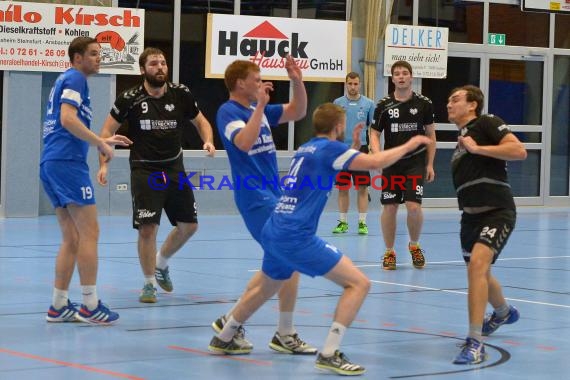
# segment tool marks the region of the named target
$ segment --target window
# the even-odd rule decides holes
[[[561,48],[570,49],[570,15],[556,14],[555,19],[555,37],[554,48]]]
[[[551,163],[550,182],[550,195],[557,196],[569,196],[570,149],[570,56],[554,56],[554,71],[552,113]]]
[[[469,84],[480,86],[480,69],[481,61],[479,58],[457,57],[448,57],[447,70],[447,78],[443,79],[422,78],[422,94],[431,99],[433,103],[436,123],[448,123],[447,114],[447,100],[450,94],[451,90],[457,87]],[[449,141],[446,139],[441,139],[438,131],[438,141]],[[451,142],[456,140],[455,132]]]
[[[482,44],[483,28],[483,4],[479,3],[460,1],[451,2],[443,0],[437,1],[420,1],[418,23],[420,25],[449,28],[449,42],[470,43]]]
[[[522,12],[519,5],[490,4],[489,19],[489,33],[497,33],[506,35],[506,44],[512,46],[521,46],[548,47],[549,35],[549,14],[545,13]]]

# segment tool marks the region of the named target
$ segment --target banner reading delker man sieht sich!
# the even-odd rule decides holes
[[[223,78],[226,67],[236,59],[250,60],[260,66],[263,79],[288,80],[285,68],[285,58],[289,53],[301,68],[304,81],[317,81],[344,82],[346,74],[350,71],[351,29],[351,22],[339,21],[267,17],[208,14],[208,25],[206,63],[206,78]]]
[[[80,36],[96,38],[101,46],[101,73],[110,74],[126,74],[139,75],[138,58],[144,47],[144,10],[139,9],[53,4],[7,2],[1,1],[0,6],[0,70],[45,71],[61,72],[71,66],[67,51],[70,42],[75,38]]]

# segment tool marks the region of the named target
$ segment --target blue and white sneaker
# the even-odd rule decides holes
[[[503,318],[498,318],[495,312],[486,316],[483,323],[482,332],[482,336],[487,336],[491,334],[497,330],[501,326],[505,324],[511,324],[516,322],[520,318],[520,314],[518,310],[514,306],[510,305],[509,308],[509,313]]]
[[[77,318],[78,311],[75,304],[71,303],[68,299],[68,304],[59,309],[55,309],[52,304],[49,309],[47,313],[46,318],[47,322],[52,322],[56,323],[63,322],[80,322]]]
[[[82,305],[78,313],[77,312],[77,317],[80,321],[92,324],[103,325],[109,325],[115,323],[119,318],[119,314],[110,310],[110,309],[99,300],[98,303],[97,308],[93,310],[89,310],[86,305]]]
[[[453,364],[478,364],[486,360],[488,356],[485,352],[484,344],[473,338],[467,337],[465,341],[461,346],[462,350],[457,356],[453,362]]]

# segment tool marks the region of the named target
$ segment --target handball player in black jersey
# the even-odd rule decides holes
[[[133,142],[130,152],[131,188],[133,207],[133,227],[138,230],[138,254],[144,277],[144,285],[139,298],[140,303],[157,303],[157,284],[168,293],[174,288],[169,273],[168,261],[197,230],[197,212],[195,198],[191,187],[180,180],[185,171],[183,164],[182,143],[183,128],[187,128],[190,121],[196,128],[203,142],[203,148],[211,157],[215,152],[212,127],[199,109],[193,95],[185,85],[168,82],[168,68],[163,51],[156,48],[146,48],[139,58],[139,66],[144,80],[142,84],[129,89],[118,96],[102,128],[101,137],[112,136],[124,121],[128,122],[128,136]],[[157,253],[156,238],[161,217],[162,208],[174,227]],[[100,159],[100,168],[97,181],[104,186],[107,182],[107,164]]]
[[[460,237],[464,260],[467,264],[469,331],[461,351],[454,360],[454,364],[478,364],[487,358],[481,337],[489,335],[502,325],[515,323],[519,318],[519,313],[516,308],[508,304],[503,295],[501,285],[491,273],[491,267],[504,247],[515,226],[516,216],[516,208],[507,175],[507,161],[524,160],[527,155],[525,148],[502,119],[493,115],[481,115],[485,97],[479,88],[471,85],[467,85],[452,90],[447,106],[449,120],[458,126],[460,133],[457,146],[452,157],[452,171],[459,207],[462,212]],[[491,303],[494,309],[493,313],[485,316],[486,303]]]
[[[425,264],[424,250],[420,246],[419,241],[423,220],[423,214],[421,206],[423,196],[424,182],[432,182],[435,177],[433,166],[436,144],[433,106],[430,99],[412,90],[412,67],[407,61],[397,61],[391,66],[392,80],[395,86],[395,91],[378,102],[374,116],[374,122],[370,130],[370,145],[372,152],[389,149],[404,144],[416,135],[427,135],[432,141],[432,145],[422,146],[407,155],[394,164],[384,169],[382,173],[383,177],[381,201],[383,208],[381,216],[381,226],[386,247],[383,259],[383,270],[396,270],[396,253],[394,248],[396,229],[397,212],[400,204],[404,203],[407,211],[407,226],[410,240],[408,246],[414,268],[422,269]],[[384,147],[381,149],[380,138],[384,134]]]

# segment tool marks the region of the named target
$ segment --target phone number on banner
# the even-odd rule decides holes
[[[67,52],[63,49],[44,49],[30,48],[0,47],[0,55],[6,55],[15,56],[13,55],[22,56],[27,56],[34,57],[38,56],[51,57],[67,57]]]

